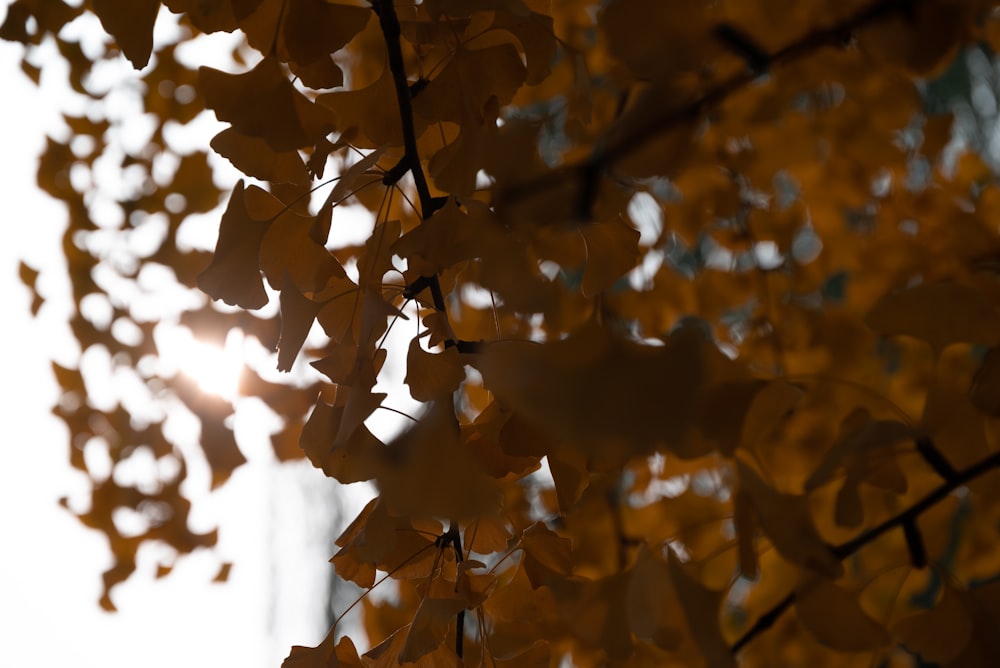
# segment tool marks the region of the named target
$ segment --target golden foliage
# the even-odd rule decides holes
[[[180,321],[217,340],[238,327],[274,350],[280,371],[306,358],[317,373],[307,388],[270,383],[248,373],[240,392],[263,398],[285,421],[272,440],[278,460],[303,457],[341,484],[373,480],[380,492],[340,537],[331,562],[338,576],[370,590],[389,577],[400,583],[399,607],[365,601],[367,654],[334,626],[319,647],[292,647],[285,668],[418,665],[645,666],[913,665],[914,655],[949,666],[993,665],[1000,545],[997,481],[1000,402],[1000,238],[997,176],[983,160],[952,142],[952,115],[931,110],[928,87],[970,49],[997,44],[1000,4],[987,0],[724,1],[580,0],[426,0],[418,4],[313,0],[164,0],[188,32],[242,32],[238,73],[188,66],[152,38],[159,2],[15,0],[0,35],[30,46],[54,37],[79,94],[99,98],[86,79],[94,63],[59,31],[83,12],[93,12],[145,83],[144,107],[157,121],[149,147],[123,160],[147,184],[117,199],[122,231],[140,228],[145,215],[166,214],[167,237],[124,277],[153,262],[171,267],[179,283],[239,309],[193,308]],[[72,433],[71,464],[88,473],[84,443],[103,438],[117,467],[141,447],[181,463],[152,490],[94,478],[91,507],[79,519],[108,536],[116,564],[104,575],[107,590],[130,575],[143,541],[161,541],[183,553],[216,540],[187,529],[186,460],[156,422],[139,429],[127,408],[97,409],[79,370],[55,365],[64,398],[55,411]],[[39,187],[67,204],[66,259],[77,305],[104,292],[96,272],[109,261],[84,241],[98,229],[90,197],[71,172],[90,172],[108,143],[109,120],[65,116],[73,137],[90,137],[94,151],[50,138],[37,171]],[[191,121],[204,108],[228,125],[210,144],[245,176],[229,194],[212,257],[177,244],[181,224],[220,201],[205,152],[188,152],[170,177],[154,176],[154,161],[174,154],[164,127]],[[232,406],[148,369],[141,380],[182,400],[202,422],[201,448],[219,485],[245,460],[225,420]],[[374,391],[388,359],[405,370],[408,392],[426,407],[410,429],[384,443],[368,427],[388,394]],[[112,312],[142,332],[133,344],[77,312],[70,323],[82,350],[103,346],[128,367],[157,352],[150,324],[119,303]],[[346,200],[366,206],[375,222],[363,243],[343,244],[335,232]],[[112,517],[122,506],[146,515],[147,531],[124,537]],[[416,330],[404,348],[386,347],[389,323],[415,315]],[[253,316],[278,292],[278,316]],[[22,264],[21,280],[34,292],[38,272]]]

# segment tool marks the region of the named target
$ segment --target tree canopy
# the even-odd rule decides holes
[[[106,594],[134,572],[139,548],[153,540],[184,554],[216,540],[188,528],[189,501],[180,491],[191,457],[204,457],[218,486],[246,460],[228,423],[233,401],[201,392],[190,380],[157,367],[159,312],[148,307],[165,275],[185,298],[170,316],[205,339],[223,340],[234,329],[260,342],[289,381],[247,369],[239,394],[262,399],[283,421],[271,440],[278,461],[305,458],[341,485],[371,480],[379,491],[332,547],[335,574],[367,590],[394,585],[395,596],[358,599],[366,637],[346,637],[335,624],[321,645],[291,648],[285,668],[400,665],[575,666],[897,665],[990,666],[1000,654],[1000,531],[1000,195],[995,158],[1000,4],[989,0],[605,0],[92,0],[14,0],[0,28],[0,37],[26,44],[23,70],[38,82],[43,47],[63,60],[78,101],[39,159],[38,185],[66,206],[65,256],[76,308],[70,324],[82,354],[101,358],[107,376],[127,379],[114,399],[96,402],[82,366],[52,365],[64,395],[54,410],[70,429],[70,463],[93,477],[91,503],[79,520],[107,536],[116,563],[104,576]],[[400,409],[381,384],[394,367],[419,408],[400,432],[379,438],[372,417]],[[179,448],[154,404],[184,406],[201,424],[199,449]],[[114,471],[141,455],[161,464],[153,481],[91,472],[87,448],[106,450]],[[198,62],[188,47],[206,34],[234,33],[228,70]],[[209,113],[227,125],[205,149],[177,139]],[[139,72],[125,94],[100,76],[124,58]],[[214,251],[186,242],[191,227],[209,227],[219,224]],[[223,160],[243,176],[227,193],[212,178]],[[95,42],[78,29],[96,16],[107,35]],[[142,121],[143,142],[125,141],[123,127]],[[141,530],[122,531],[123,510],[141,522]],[[393,328],[407,328],[404,345],[389,345]],[[37,271],[23,264],[22,279],[34,289]]]

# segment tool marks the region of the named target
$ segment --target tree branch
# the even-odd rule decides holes
[[[401,162],[390,170],[391,177],[397,181],[407,169],[412,174],[420,202],[421,218],[425,220],[444,204],[446,198],[435,198],[431,196],[418,151],[412,103],[412,90],[407,78],[401,45],[401,28],[392,0],[371,0],[372,7],[379,19],[381,29],[387,49],[389,67],[392,74],[400,113],[405,154]],[[436,274],[426,278],[426,285],[431,291],[435,309],[448,316],[440,284],[439,278]],[[445,341],[445,348],[456,346],[455,339],[450,338]],[[414,86],[417,93],[423,86]]]
[[[772,54],[760,53],[755,54],[757,62],[741,72],[711,87],[696,99],[685,105],[668,109],[648,122],[633,129],[615,144],[597,148],[587,157],[522,182],[511,184],[497,198],[507,201],[520,199],[570,181],[584,183],[598,171],[602,172],[648,143],[653,137],[675,127],[698,119],[706,110],[717,107],[729,97],[758,79],[760,72],[753,65],[766,63],[767,69],[772,70],[781,65],[794,62],[826,47],[846,45],[856,31],[898,13],[912,12],[913,6],[925,0],[877,0],[869,6],[828,27],[814,29]],[[722,30],[732,32],[734,27],[728,26]]]
[[[955,472],[954,477],[930,492],[912,506],[852,539],[832,548],[832,552],[841,561],[853,555],[865,546],[872,543],[884,534],[899,527],[903,529],[908,541],[912,541],[917,519],[921,514],[944,499],[957,489],[993,469],[1000,467],[1000,452],[997,452],[967,468]],[[735,654],[774,623],[794,602],[796,595],[793,591],[759,618],[731,647],[731,652]],[[908,547],[913,551],[913,545],[908,542]]]

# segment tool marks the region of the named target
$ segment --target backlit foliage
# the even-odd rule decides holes
[[[360,601],[367,638],[345,638],[336,624],[318,648],[293,647],[285,668],[400,665],[573,666],[901,666],[923,661],[962,667],[995,665],[1000,611],[1000,442],[1000,193],[990,157],[980,157],[952,132],[952,107],[930,99],[933,85],[971,49],[982,56],[1000,44],[1000,4],[986,0],[422,0],[209,0],[94,0],[79,7],[56,0],[16,0],[0,35],[33,46],[53,37],[78,94],[98,101],[92,70],[123,56],[139,69],[142,109],[154,127],[147,144],[109,158],[110,137],[124,121],[93,108],[67,117],[64,140],[51,139],[39,166],[39,184],[70,212],[64,247],[78,311],[71,324],[83,353],[98,347],[153,397],[176,397],[200,418],[202,450],[219,485],[245,460],[224,420],[232,408],[143,361],[157,356],[153,321],[138,311],[144,273],[155,265],[235,310],[197,301],[177,317],[204,338],[238,328],[276,351],[279,370],[309,361],[322,379],[286,386],[248,372],[240,392],[263,398],[286,424],[272,439],[279,460],[303,457],[341,484],[373,480],[380,493],[340,536],[331,561],[338,576],[369,590],[393,578],[398,595]],[[104,577],[108,589],[130,575],[143,542],[160,541],[183,553],[215,540],[188,530],[184,455],[164,436],[162,418],[139,420],[125,397],[111,409],[93,405],[81,371],[56,365],[73,466],[88,472],[84,451],[95,438],[104,443],[116,468],[142,450],[175,462],[152,487],[102,476],[81,521],[108,535],[116,564]],[[190,250],[177,233],[221,202],[206,150],[176,150],[167,136],[205,109],[227,124],[210,146],[245,176],[226,194],[215,253]],[[389,361],[403,365],[410,395],[425,406],[409,429],[384,443],[370,431],[372,414],[393,404],[376,386]],[[218,31],[242,34],[235,71],[196,66],[179,56],[185,39]],[[102,53],[85,52],[69,27],[91,11],[114,40]],[[368,208],[374,224],[356,246],[337,241],[350,202]],[[88,178],[102,160],[117,161],[127,177],[117,193],[100,192]],[[164,231],[145,252],[98,242],[141,234],[154,218]],[[184,37],[154,49],[153,25],[178,13]],[[121,507],[143,515],[147,530],[123,534],[114,520]],[[135,299],[108,299],[110,276],[134,286]],[[385,347],[389,326],[410,328],[407,347]],[[86,317],[86,301],[107,301],[106,317]],[[39,76],[29,48],[24,71]]]

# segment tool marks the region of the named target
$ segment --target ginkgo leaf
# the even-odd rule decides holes
[[[942,664],[946,664],[956,658],[969,643],[972,637],[973,627],[972,620],[965,603],[952,584],[945,578],[942,583],[941,600],[931,609],[913,616],[902,619],[892,625],[892,634],[894,638],[919,654],[924,660]]]
[[[248,215],[244,199],[244,188],[242,179],[234,188],[221,222],[218,240],[211,264],[198,276],[198,287],[215,299],[247,309],[257,309],[263,307],[268,301],[258,263],[261,242],[269,226],[269,222],[255,220]]]
[[[560,608],[563,620],[575,638],[586,647],[602,649],[612,661],[625,659],[634,652],[629,625],[627,598],[629,573],[620,573],[597,580],[588,580],[581,578],[554,578],[549,582]]]
[[[556,491],[559,507],[562,512],[569,512],[577,503],[590,481],[586,454],[580,450],[569,447],[560,447],[558,451],[549,454],[548,461],[550,471]]]
[[[396,631],[382,642],[364,654],[366,668],[397,668],[401,665],[405,665],[404,661],[400,658],[409,637],[409,623]],[[420,661],[415,665],[428,668],[453,668],[461,665],[461,660],[448,643],[439,643],[435,649],[421,656]]]
[[[719,615],[722,598],[721,593],[711,591],[689,575],[672,549],[668,557],[669,570],[683,611],[695,643],[709,666],[713,668],[735,667],[736,663],[728,644],[723,638],[719,622]]]
[[[232,568],[232,562],[223,562],[220,566],[219,570],[216,575],[212,580],[214,583],[223,583],[227,582]]]
[[[796,610],[800,622],[824,645],[845,652],[858,652],[874,650],[889,644],[890,636],[884,627],[869,616],[858,603],[857,596],[837,586],[825,578],[816,578],[801,587],[796,594]]]
[[[216,152],[225,157],[238,169],[248,176],[277,183],[286,183],[304,184],[309,183],[309,175],[301,158],[296,151],[275,152],[263,138],[245,136],[233,128],[227,128],[213,138],[210,145]]]
[[[326,474],[344,484],[374,479],[381,469],[384,446],[364,425],[357,427],[348,437],[337,440],[343,418],[344,406],[330,406],[319,400],[301,432],[300,446],[312,464]]]
[[[737,460],[740,488],[746,494],[737,496],[737,501],[745,501],[753,506],[758,523],[782,557],[792,562],[831,577],[838,577],[844,569],[830,547],[819,535],[812,520],[808,500],[805,496],[781,493],[768,486],[751,467]]]
[[[786,418],[806,395],[802,387],[787,382],[778,380],[768,382],[756,392],[741,426],[740,441],[746,448],[752,448],[758,445],[780,425],[782,419]]]
[[[861,525],[864,519],[864,512],[859,490],[860,480],[853,469],[844,481],[836,496],[835,509],[835,521],[839,527],[855,528]]]
[[[199,88],[205,97],[206,106],[214,111],[220,120],[230,122],[233,128],[244,135],[263,139],[274,151],[283,152],[315,144],[334,127],[330,113],[315,104],[294,88],[276,60],[270,57],[264,59],[251,70],[242,74],[229,74],[204,66],[199,69]]]
[[[481,471],[474,456],[460,440],[460,431],[450,398],[431,402],[415,426],[387,444],[387,463],[377,479],[379,491],[393,513],[409,516],[445,517],[466,519],[495,506],[497,499],[496,481]]]
[[[93,11],[100,19],[105,30],[114,37],[124,54],[137,70],[146,66],[152,53],[153,41],[153,28],[160,5],[160,0],[93,0]]]
[[[314,239],[312,232],[315,219],[286,210],[282,206],[279,213],[269,226],[261,242],[259,260],[260,266],[272,287],[279,289],[287,279],[303,294],[320,302],[328,295],[341,293],[350,283],[345,272],[333,254]]]
[[[709,31],[720,19],[715,15],[716,7],[694,0],[665,3],[648,3],[641,0],[614,0],[603,5],[599,18],[600,24],[608,38],[612,50],[631,70],[638,78],[648,80],[664,76],[671,71],[692,71],[721,51],[719,44],[709,36]]]
[[[277,367],[279,371],[290,371],[320,309],[321,305],[305,297],[288,277],[282,287],[279,299],[280,307],[281,327],[278,345],[278,362]]]
[[[968,287],[954,283],[934,283],[917,285],[885,296],[879,301],[865,319],[866,324],[879,333],[885,335],[907,335],[926,341],[938,353],[950,344],[959,342],[992,345],[1000,341],[1000,316],[982,294]]]
[[[680,328],[661,347],[643,346],[617,337],[609,330],[590,324],[562,341],[536,345],[512,342],[491,345],[474,364],[481,370],[486,386],[510,404],[518,414],[586,450],[622,457],[649,451],[656,445],[665,444],[681,457],[695,457],[711,451],[713,445],[700,437],[696,421],[702,408],[703,393],[714,384],[741,377],[743,372],[695,328]]]
[[[526,12],[522,11],[495,11],[492,27],[496,29],[505,30],[516,36],[525,54],[526,68],[525,84],[534,85],[543,82],[551,71],[551,64],[556,54],[557,40],[553,28],[553,17],[537,11]]]
[[[232,429],[225,424],[226,418],[233,414],[233,407],[230,402],[218,396],[202,392],[194,380],[186,375],[176,378],[171,388],[195,415],[200,422],[200,439],[202,450],[211,470],[213,488],[222,485],[238,467],[247,462],[237,443]]]
[[[342,385],[353,385],[356,379],[356,371],[355,362],[359,353],[359,347],[352,344],[334,343],[326,346],[324,350],[326,356],[318,360],[311,362],[312,366],[329,378],[332,382]]]
[[[586,243],[587,253],[587,261],[582,283],[582,290],[585,295],[590,296],[610,289],[620,277],[635,266],[641,256],[638,246],[640,232],[626,223],[624,219],[620,218],[610,222],[585,224],[580,229]]]
[[[39,273],[37,270],[31,267],[23,261],[20,261],[18,269],[19,277],[21,281],[31,292],[32,296],[31,311],[32,315],[36,315],[44,301],[36,288],[36,284]]]
[[[410,388],[410,394],[414,399],[424,402],[443,399],[456,390],[465,378],[464,366],[460,359],[457,348],[453,347],[436,354],[425,351],[422,347],[419,338],[413,338],[410,343],[407,359],[407,371],[404,381]]]
[[[289,0],[282,4],[281,30],[277,37],[276,49],[280,59],[303,65],[323,61],[339,75],[339,69],[331,62],[330,55],[340,49],[362,30],[373,16],[369,8],[321,0]],[[328,75],[318,81],[306,81],[307,85],[317,88],[329,88],[342,84],[342,77]],[[246,30],[252,44],[252,30]]]
[[[757,578],[759,563],[755,542],[756,531],[759,525],[751,498],[744,489],[739,489],[734,500],[734,523],[737,536],[740,573],[747,578]]]
[[[955,468],[960,468],[971,465],[989,453],[991,448],[987,441],[985,429],[984,416],[972,403],[971,397],[966,392],[959,392],[952,388],[936,384],[929,389],[927,394],[920,426],[924,433],[932,438],[936,447],[947,462]]]
[[[446,268],[466,260],[476,258],[486,258],[493,262],[510,264],[523,254],[495,220],[491,220],[486,211],[474,207],[466,209],[460,208],[454,199],[450,199],[429,218],[397,240],[391,251],[408,260],[412,268],[426,275],[439,272]]]
[[[325,93],[318,96],[316,100],[317,104],[329,110],[334,122],[334,127],[343,134],[353,133],[351,139],[352,144],[361,149],[374,149],[385,146],[403,146],[402,128],[393,79],[390,70],[386,67],[379,78],[366,88]],[[421,118],[415,117],[415,133],[420,136],[426,124]]]
[[[509,103],[517,90],[525,80],[526,70],[516,49],[509,43],[482,49],[468,49],[460,47],[437,76],[433,78],[426,88],[414,101],[414,111],[428,121],[450,121],[462,123],[469,118],[481,118],[488,101],[495,97],[499,106]]]
[[[516,655],[506,658],[495,659],[495,663],[498,668],[549,668],[551,662],[552,650],[549,643],[545,641],[538,641],[527,649]]]
[[[995,417],[1000,416],[1000,348],[994,347],[989,350],[984,357],[982,362],[974,377],[971,395],[971,400],[974,406],[986,414]]]
[[[365,249],[358,260],[359,285],[364,288],[381,286],[383,275],[392,268],[393,245],[399,237],[401,230],[401,222],[397,220],[389,220],[376,226],[371,236],[365,244]]]
[[[498,131],[499,103],[495,96],[488,99],[480,116],[469,115],[461,125],[457,138],[434,154],[428,166],[429,173],[437,187],[450,193],[456,198],[465,199],[469,198],[475,190],[477,178],[483,163],[483,158],[492,148],[496,141]]]
[[[381,149],[376,149],[353,164],[347,169],[341,172],[339,180],[328,197],[329,202],[339,202],[348,196],[361,185],[363,177],[368,176],[371,181],[370,171],[374,169],[385,151]]]
[[[357,653],[357,649],[349,636],[342,636],[334,646],[335,635],[332,630],[319,646],[315,647],[292,646],[289,655],[281,664],[281,668],[361,668],[365,665]]]
[[[450,583],[442,579],[434,579],[425,593],[407,631],[406,638],[397,660],[402,663],[415,661],[442,645],[449,626],[458,612],[466,608],[466,601],[455,594],[455,583]]]
[[[931,3],[916,6],[908,13],[894,13],[863,31],[858,36],[860,45],[867,51],[888,62],[901,65],[915,73],[927,76],[951,61],[950,57],[957,47],[961,38],[960,30],[964,23],[963,7]]]
[[[633,632],[640,638],[647,640],[664,649],[674,649],[680,646],[688,631],[687,624],[676,589],[671,567],[667,561],[653,554],[646,545],[642,545],[632,569],[632,575],[628,585],[627,604],[629,621]]]
[[[522,532],[520,541],[525,553],[524,568],[533,586],[537,587],[545,584],[552,576],[565,576],[572,573],[572,548],[569,540],[559,536],[543,524],[536,522]]]
[[[895,420],[874,420],[866,415],[866,419],[861,420],[857,425],[844,431],[838,440],[826,453],[818,466],[806,482],[806,491],[813,491],[833,478],[838,468],[846,464],[850,465],[857,457],[867,457],[881,448],[887,448],[902,441],[911,440],[917,435],[914,428]]]

